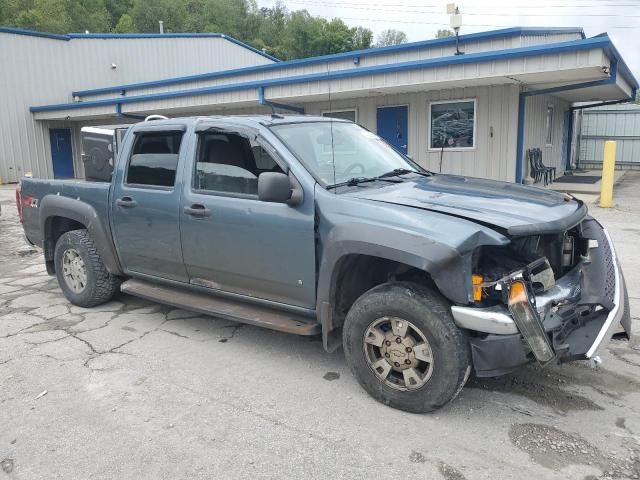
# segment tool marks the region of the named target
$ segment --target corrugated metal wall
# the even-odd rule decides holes
[[[0,176],[4,182],[15,181],[29,170],[37,177],[52,177],[48,128],[71,127],[74,132],[74,150],[76,176],[82,175],[77,131],[89,121],[69,122],[65,112],[55,112],[57,120],[34,121],[28,106],[69,102],[71,90],[94,88],[269,63],[268,59],[223,39],[211,38],[149,39],[84,39],[65,41],[0,33],[0,60],[5,68],[0,71],[0,100],[4,108],[0,113]],[[439,168],[440,152],[427,151],[428,101],[467,98],[477,98],[477,147],[468,151],[444,151],[443,171],[512,181],[514,177],[518,85],[485,86],[495,84],[494,76],[539,71],[541,59],[532,57],[527,59],[443,67],[427,70],[343,79],[331,82],[331,92],[343,98],[358,97],[381,86],[390,87],[399,94],[335,101],[334,106],[358,106],[361,123],[375,131],[375,106],[409,104],[409,153],[433,171]],[[123,111],[176,114],[231,113],[247,106],[253,111],[257,111],[257,92],[253,90],[123,105]],[[328,106],[320,101],[328,95],[327,82],[311,82],[306,84],[266,89],[267,98],[306,105],[308,113],[319,113]],[[530,35],[468,43],[463,46],[467,53],[578,39],[578,34]],[[450,55],[453,50],[448,46],[361,58],[360,67]],[[548,63],[558,69],[601,64],[601,54],[597,51],[557,53]],[[326,63],[271,72],[207,81],[207,85],[327,71]],[[79,113],[108,117],[102,124],[113,120],[114,106],[69,111],[69,120]],[[203,81],[171,87],[160,87],[136,91],[136,94],[203,86]],[[330,69],[353,68],[353,58],[331,63]],[[539,121],[536,109],[531,109],[526,123],[539,122],[544,126],[544,114]],[[471,87],[451,89],[451,82],[461,80]],[[533,130],[527,138],[536,137]]]
[[[319,114],[327,110],[357,109],[358,122],[373,132],[377,132],[376,117],[377,107],[399,105],[408,105],[409,118],[408,129],[408,155],[431,171],[438,171],[440,162],[440,150],[428,150],[429,120],[429,103],[433,101],[461,99],[476,99],[476,147],[471,150],[443,150],[442,172],[511,181],[515,179],[515,162],[518,98],[518,85],[504,85],[391,95],[383,95],[364,98],[332,101],[330,106],[328,102],[318,102],[305,105],[306,114]]]
[[[568,137],[568,127],[565,114],[570,108],[570,103],[557,97],[546,95],[528,97],[526,101],[525,115],[524,146],[525,150],[533,148],[541,148],[543,161],[546,166],[554,166],[558,177],[562,175],[566,168],[566,156]],[[551,146],[546,145],[546,118],[548,105],[553,107],[552,138]],[[523,154],[523,160],[526,164],[523,170],[525,176],[530,173],[530,166],[526,161],[526,155]]]
[[[382,95],[308,103],[304,104],[306,114],[319,115],[330,110],[357,110],[357,122],[373,132],[377,132],[377,107],[408,105],[408,154],[415,160],[430,170],[439,171],[440,150],[428,150],[429,120],[429,103],[433,101],[461,99],[476,99],[476,147],[472,150],[445,150],[443,155],[442,172],[508,181],[514,181],[515,171],[518,97],[519,89],[518,85],[499,85],[391,95]],[[221,111],[214,108],[199,110],[200,114],[206,115],[221,114],[229,115],[244,114],[261,114],[270,113],[270,109],[257,106],[246,108],[232,108]]]
[[[614,105],[582,110],[577,115],[579,126],[576,141],[579,154],[578,165],[585,168],[594,167],[599,168],[602,163],[604,144],[606,140],[617,140],[616,155],[616,163],[622,168],[640,168],[640,105],[630,104],[628,105]]]
[[[5,33],[0,33],[0,142],[0,179],[4,182],[15,182],[25,173],[30,172],[39,177],[52,177],[48,128],[74,127],[78,125],[68,122],[36,122],[29,110],[29,106],[72,101],[71,91],[80,88],[91,88],[220,70],[270,63],[269,59],[222,38],[87,39],[73,39],[69,41]],[[77,175],[82,173],[78,147],[74,154]],[[77,138],[73,145],[77,147]]]

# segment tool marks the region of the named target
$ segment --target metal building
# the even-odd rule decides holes
[[[33,105],[74,101],[71,88],[92,88],[97,86],[144,81],[153,78],[193,74],[205,71],[217,71],[275,63],[275,59],[228,36],[217,34],[114,35],[102,34],[80,34],[58,35],[7,28],[0,28],[0,139],[0,178],[2,182],[15,182],[28,171],[39,177],[53,177],[82,176],[82,164],[80,160],[79,131],[82,125],[66,115],[47,122],[37,121],[29,109]]]
[[[271,108],[351,118],[381,136],[431,170],[521,182],[529,175],[524,153],[529,148],[541,148],[545,165],[555,165],[561,174],[567,162],[572,126],[571,105],[575,102],[596,102],[628,99],[634,97],[638,84],[607,35],[585,38],[583,30],[574,28],[511,28],[460,36],[459,55],[453,37],[282,62],[272,62],[258,55],[253,66],[191,70],[172,75],[149,73],[142,81],[118,82],[101,73],[91,82],[77,78],[68,79],[66,97],[63,101],[38,99],[30,104],[31,119],[45,131],[65,121],[67,126],[101,125],[121,122],[126,118],[157,114],[172,116],[268,112]],[[44,174],[51,176],[49,153],[41,152],[35,157]],[[76,175],[80,174],[81,164],[76,158]]]
[[[624,105],[609,105],[576,111],[574,145],[574,164],[580,168],[601,168],[604,143],[607,139],[617,141],[616,156],[616,167],[624,169],[640,169],[640,104],[626,104]]]

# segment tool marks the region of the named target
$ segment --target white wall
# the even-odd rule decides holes
[[[74,127],[73,123],[62,120],[53,122],[36,122],[28,109],[33,105],[72,102],[71,91],[83,88],[95,88],[124,83],[137,82],[182,75],[271,63],[269,59],[225,39],[205,37],[132,39],[73,39],[68,41],[0,32],[0,179],[2,183],[15,182],[27,172],[32,172],[34,176],[48,178],[53,176],[48,128]],[[74,137],[74,160],[77,175],[81,175],[78,139]],[[110,106],[110,111],[115,113],[114,107]],[[112,62],[118,67],[111,69]]]
[[[561,176],[565,170],[566,145],[563,141],[564,125],[564,114],[570,107],[570,103],[557,97],[546,95],[528,97],[526,101],[525,113],[524,146],[523,161],[525,165],[523,171],[524,176],[530,173],[530,167],[526,157],[526,150],[532,148],[541,148],[543,163],[547,166],[555,166],[557,177]],[[547,106],[553,106],[554,112],[552,142],[551,146],[546,146],[546,118]]]
[[[459,151],[445,149],[443,156],[442,172],[511,181],[515,179],[516,138],[517,130],[518,85],[502,85],[496,86],[480,87],[371,97],[348,100],[331,101],[331,109],[328,102],[319,102],[305,105],[305,114],[319,114],[323,111],[329,110],[357,108],[358,114],[358,122],[373,132],[377,132],[376,117],[376,110],[378,106],[409,105],[408,137],[408,155],[431,171],[439,171],[440,151],[428,150],[429,110],[429,102],[441,100],[464,99],[476,99],[476,131],[475,148],[471,150]]]

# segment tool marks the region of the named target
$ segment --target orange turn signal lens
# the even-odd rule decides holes
[[[519,303],[528,302],[528,297],[526,287],[523,281],[516,281],[511,284],[511,287],[509,293],[509,302],[508,300],[509,305],[513,305]]]
[[[482,288],[481,286],[484,282],[484,278],[482,275],[474,274],[472,275],[473,295],[473,301],[482,301]]]

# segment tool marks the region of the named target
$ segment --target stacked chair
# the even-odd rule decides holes
[[[556,178],[556,167],[549,167],[544,165],[542,158],[542,152],[540,148],[534,148],[526,150],[526,157],[529,162],[531,173],[535,183],[538,183],[543,180],[545,186],[553,182]]]

